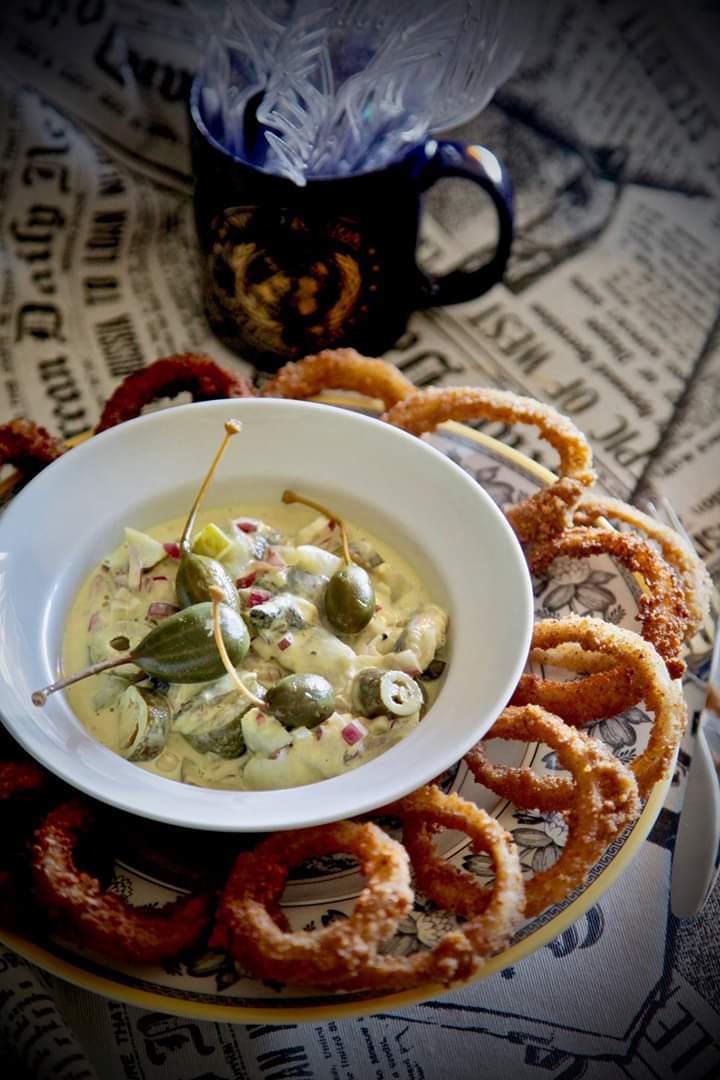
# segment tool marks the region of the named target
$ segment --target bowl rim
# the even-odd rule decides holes
[[[66,748],[38,747],[29,728],[27,734],[14,719],[3,718],[5,726],[33,757],[76,789],[118,809],[175,826],[226,832],[258,832],[312,826],[365,813],[414,790],[457,761],[481,736],[508,701],[525,664],[532,631],[534,613],[531,580],[519,542],[506,519],[481,486],[439,450],[428,443],[363,412],[318,402],[271,398],[242,398],[193,403],[147,414],[106,431],[78,445],[70,459],[63,454],[26,487],[29,492],[50,483],[59,472],[69,468],[68,459],[81,464],[92,455],[100,439],[105,446],[128,439],[140,426],[157,425],[173,416],[181,424],[189,413],[200,420],[203,415],[228,416],[248,410],[265,410],[300,415],[312,410],[315,416],[342,417],[344,424],[356,425],[356,431],[384,432],[381,437],[411,445],[421,461],[432,459],[447,476],[454,476],[456,491],[464,490],[479,503],[499,527],[513,560],[522,618],[516,628],[517,648],[509,676],[498,690],[483,722],[469,725],[461,742],[455,741],[441,760],[435,755],[423,771],[413,770],[410,781],[403,769],[395,770],[394,784],[385,777],[377,795],[373,784],[367,783],[365,797],[341,808],[290,820],[239,821],[231,813],[231,802],[238,792],[194,787],[147,772],[158,785],[175,785],[163,792],[164,810],[137,802],[133,803],[78,775],[77,766]],[[216,820],[199,819],[192,813],[194,793],[211,791],[226,803],[227,812]],[[254,796],[266,797],[290,792],[299,793],[325,784],[328,807],[334,803],[343,775],[300,787],[257,792],[242,792],[243,797]],[[24,491],[14,499],[0,519],[0,549],[4,539],[6,514],[12,522],[24,509]],[[87,733],[92,742],[128,768],[136,769]],[[367,772],[387,755],[383,754],[353,772],[372,778]]]

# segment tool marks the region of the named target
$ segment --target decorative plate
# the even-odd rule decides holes
[[[243,1022],[291,1020],[301,1022],[391,1010],[444,992],[431,984],[397,994],[309,992],[255,979],[225,954],[202,948],[162,966],[145,967],[116,965],[56,935],[37,941],[2,928],[0,937],[12,948],[45,969],[86,989],[147,1008],[209,1020]],[[243,839],[200,836],[122,815],[117,835],[121,841],[112,873],[112,889],[135,904],[162,904],[187,891],[199,874],[229,858]],[[639,587],[633,577],[606,555],[583,561],[557,559],[550,575],[534,582],[537,618],[578,612],[637,629]],[[599,899],[627,866],[654,823],[669,787],[668,779],[656,786],[635,825],[613,843],[590,873],[588,883],[520,928],[508,949],[485,964],[480,979],[515,963],[562,933]],[[464,425],[449,422],[432,439],[433,443],[475,478],[501,506],[515,503],[553,478],[551,473],[520,453]],[[282,904],[292,927],[310,929],[347,917],[362,884],[353,859],[340,855],[305,862],[290,879]],[[477,785],[462,761],[442,777],[442,787],[471,799],[494,815],[514,837],[528,873],[549,867],[557,859],[567,836],[564,819],[557,813],[543,814],[519,810]],[[431,947],[455,921],[418,895],[414,909],[389,945],[389,951],[404,956]],[[649,718],[637,707],[594,726],[593,733],[607,744],[626,763],[642,750],[650,729]],[[540,773],[557,768],[554,755],[546,746],[494,741],[488,745],[493,759],[510,765],[527,764]],[[443,856],[488,882],[490,870],[487,858],[473,854],[469,840],[460,833],[443,833]],[[161,862],[146,856],[147,840],[153,850],[166,837],[168,857]],[[357,402],[325,394],[331,403],[357,409]],[[377,819],[392,834],[393,821]]]

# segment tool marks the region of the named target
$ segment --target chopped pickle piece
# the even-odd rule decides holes
[[[197,554],[219,558],[231,542],[231,538],[224,533],[215,523],[208,523],[196,537],[192,546],[192,550]]]

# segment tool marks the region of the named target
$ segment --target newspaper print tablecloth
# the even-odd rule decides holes
[[[534,394],[570,414],[591,437],[604,486],[619,495],[638,499],[663,490],[679,509],[717,580],[720,573],[720,117],[717,2],[659,3],[601,0],[581,5],[558,2],[549,6],[545,29],[518,72],[481,116],[455,135],[490,145],[508,164],[517,192],[517,239],[505,282],[479,301],[415,316],[390,357],[419,385],[489,383]],[[27,414],[68,438],[90,426],[116,380],[157,356],[181,349],[207,349],[222,362],[244,366],[211,337],[201,313],[183,104],[196,60],[194,20],[188,2],[13,0],[0,14],[0,419]],[[390,1015],[303,1026],[201,1024],[102,1000],[41,974],[7,950],[0,951],[0,1060],[16,1077],[213,1079],[266,1077],[398,1078],[550,1075],[554,1078],[712,1076],[720,1071],[720,954],[717,944],[720,897],[717,890],[699,919],[681,925],[668,913],[668,879],[678,793],[629,871],[578,924],[528,960],[475,987]],[[421,247],[426,265],[437,270],[474,263],[491,243],[489,212],[457,186],[430,194]],[[529,437],[488,424],[485,429],[539,459],[542,451]]]

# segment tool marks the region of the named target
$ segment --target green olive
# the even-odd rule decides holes
[[[293,674],[282,679],[267,691],[266,700],[267,709],[286,727],[290,729],[302,726],[312,728],[323,722],[333,713],[335,706],[335,697],[332,685],[324,677],[313,674]]]
[[[344,634],[354,634],[363,630],[368,624],[373,616],[375,605],[375,597],[373,585],[367,571],[352,562],[341,567],[331,578],[325,590],[325,612],[327,620],[336,632]]]
[[[232,579],[224,567],[215,558],[186,551],[182,556],[176,578],[175,586],[178,602],[183,609],[195,604],[210,601],[210,587],[219,588],[223,594],[223,602],[235,610],[240,611],[239,594]]]
[[[386,670],[378,668],[368,668],[359,672],[353,682],[351,690],[351,702],[353,709],[369,719],[382,715],[407,716],[419,711],[423,705],[424,701],[422,689],[414,679],[406,673],[398,670]]]

